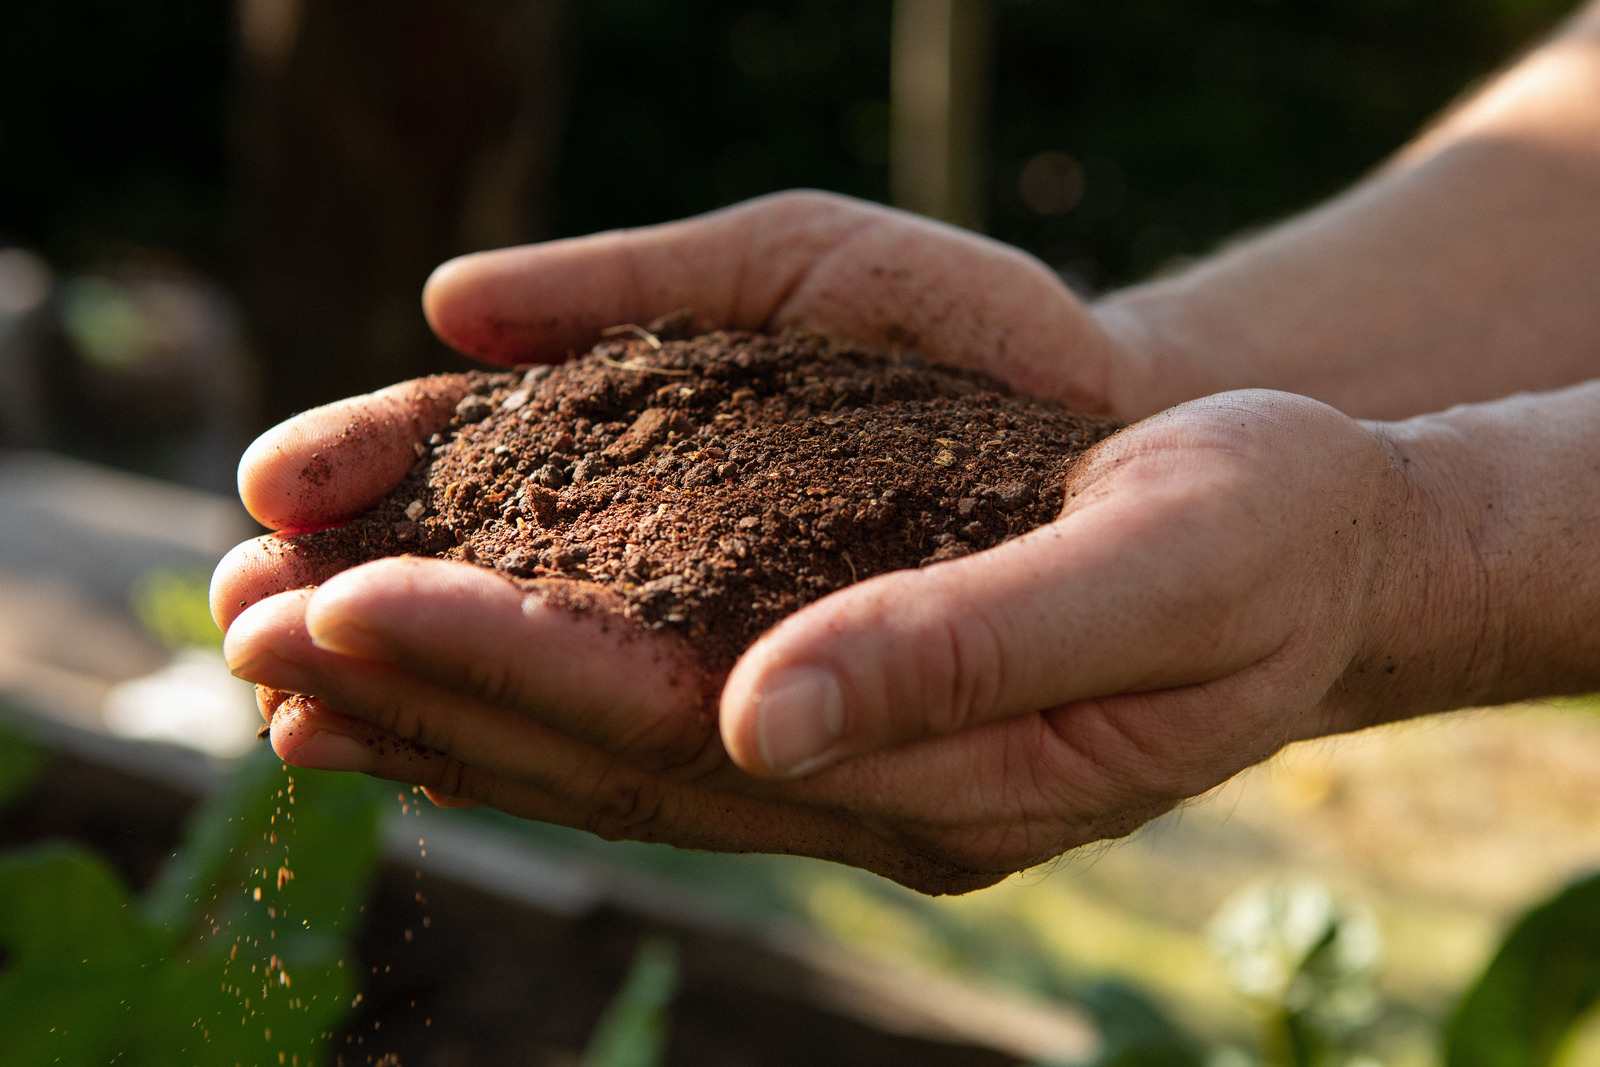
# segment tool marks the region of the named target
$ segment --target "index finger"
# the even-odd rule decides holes
[[[427,438],[445,427],[466,388],[460,375],[443,375],[406,382],[309,410],[278,425],[255,440],[242,456],[238,476],[240,497],[250,514],[269,528],[292,531],[327,525],[349,519],[375,505],[402,479],[418,457],[417,447]]]

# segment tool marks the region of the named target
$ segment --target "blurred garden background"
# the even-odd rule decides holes
[[[427,334],[417,297],[431,267],[458,252],[674,219],[782,188],[814,186],[925,211],[1030,250],[1086,296],[1171,269],[1328,196],[1360,177],[1448,103],[1557,24],[1569,0],[483,0],[6,0],[0,32],[0,1065],[44,1063],[528,1063],[1090,1063],[1402,1067],[1600,1062],[1600,1027],[1586,1021],[1600,977],[1600,828],[1600,720],[1591,701],[1475,712],[1295,748],[1136,835],[958,900],[929,900],[825,863],[615,845],[476,813],[419,813],[410,791],[284,770],[256,751],[251,695],[221,668],[202,593],[210,565],[254,528],[232,500],[234,464],[252,436],[293,411],[420,374],[468,366]]]

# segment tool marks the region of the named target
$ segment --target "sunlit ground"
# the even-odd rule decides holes
[[[1594,702],[1567,701],[1437,716],[1292,748],[1119,844],[1085,851],[982,892],[925,906],[863,893],[856,882],[819,877],[805,900],[817,922],[871,952],[916,956],[937,965],[951,964],[950,937],[928,913],[974,928],[1005,926],[1026,930],[1037,946],[1076,971],[1123,976],[1154,992],[1198,1033],[1219,1041],[1251,1028],[1250,1008],[1206,938],[1207,923],[1230,896],[1262,880],[1313,880],[1349,908],[1370,911],[1383,941],[1376,982],[1387,1003],[1374,1040],[1390,1064],[1428,1063],[1437,1023],[1489,959],[1506,928],[1518,914],[1600,860],[1600,717]],[[1600,1033],[1588,1034],[1572,1062],[1587,1062],[1582,1050],[1600,1051]]]

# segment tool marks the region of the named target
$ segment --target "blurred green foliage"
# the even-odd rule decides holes
[[[74,845],[45,843],[0,854],[0,1034],[0,1066],[11,1067],[53,1063],[116,1063],[128,1065],[322,1063],[324,1046],[359,994],[351,943],[378,852],[378,818],[384,787],[358,776],[296,771],[291,778],[268,752],[242,762],[191,819],[183,844],[144,895],[134,898],[104,860]]]
[[[1341,1067],[1361,1045],[1365,1030],[1381,1015],[1382,1001],[1376,986],[1383,944],[1375,919],[1366,909],[1338,899],[1321,883],[1303,879],[1282,879],[1247,886],[1223,905],[1209,926],[1212,948],[1227,964],[1236,989],[1256,1004],[1261,1022],[1261,1048],[1267,1063],[1298,1067]]]
[[[642,942],[621,988],[602,1014],[583,1056],[582,1067],[654,1067],[664,1058],[669,1023],[668,1010],[677,989],[679,969],[677,947],[669,939],[654,937]]]
[[[1577,882],[1527,913],[1516,924],[1481,977],[1458,1005],[1445,1030],[1445,1062],[1448,1067],[1542,1067],[1559,1061],[1565,1040],[1600,1001],[1600,874]]]
[[[159,568],[141,574],[129,592],[130,606],[139,622],[154,636],[170,649],[188,647],[221,648],[223,635],[210,615],[209,600],[210,573],[200,570],[178,570]]]
[[[1383,944],[1371,913],[1310,880],[1271,881],[1247,886],[1218,911],[1209,931],[1212,948],[1227,966],[1236,990],[1254,1005],[1258,1031],[1224,1038],[1182,1019],[1146,987],[1072,971],[1029,929],[1003,910],[965,921],[934,900],[910,893],[866,873],[782,856],[719,856],[635,843],[605,843],[577,831],[519,821],[492,811],[477,808],[461,815],[525,838],[546,852],[610,864],[675,883],[766,924],[779,917],[816,921],[806,905],[820,884],[843,890],[839,904],[862,915],[875,940],[899,938],[908,955],[938,969],[995,980],[1040,997],[1074,1005],[1091,1015],[1104,1043],[1092,1067],[1379,1067],[1387,1062],[1373,1048],[1398,1006],[1385,1001],[1377,985]],[[1600,879],[1597,874],[1534,906],[1508,933],[1493,959],[1455,1005],[1437,1017],[1404,1020],[1425,1027],[1446,1067],[1545,1067],[1555,1063],[1600,999]]]
[[[1182,1031],[1144,992],[1123,983],[1099,982],[1082,991],[1076,1001],[1091,1014],[1100,1033],[1102,1048],[1092,1067],[1201,1067],[1208,1061],[1202,1043]]]
[[[27,739],[0,724],[0,812],[25,791],[46,767],[46,757],[42,749]],[[0,704],[0,713],[5,710]]]

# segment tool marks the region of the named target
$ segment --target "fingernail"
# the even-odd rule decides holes
[[[274,653],[263,652],[242,662],[231,662],[227,665],[233,675],[244,680],[276,689],[302,693],[308,692],[313,685],[309,675],[301,666]]]
[[[371,771],[376,763],[368,746],[352,738],[326,731],[318,731],[285,756],[285,762],[307,769],[352,771]]]
[[[371,660],[388,661],[391,657],[388,643],[369,630],[349,623],[340,623],[332,626],[308,631],[314,645],[320,649],[351,657]]]
[[[830,672],[818,667],[796,667],[780,671],[769,679],[757,698],[757,741],[763,761],[770,770],[781,775],[798,776],[820,768],[832,760],[830,750],[841,736],[844,723],[843,700],[838,682]]]

